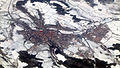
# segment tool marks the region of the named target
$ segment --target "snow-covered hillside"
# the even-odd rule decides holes
[[[0,0],[0,68],[54,68],[119,68],[120,66],[120,1],[118,0]]]

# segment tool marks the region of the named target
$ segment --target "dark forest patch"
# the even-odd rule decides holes
[[[76,15],[71,15],[73,16],[72,20],[73,18],[74,22],[78,22],[82,20],[78,18],[77,19]]]
[[[28,52],[26,51],[22,51],[18,52],[19,54],[19,60],[22,62],[24,62],[28,64],[26,67],[23,68],[28,68],[35,67],[42,68],[41,64],[42,66],[42,62],[38,62],[37,60],[44,61],[42,59],[36,58],[36,55],[28,54]]]
[[[49,4],[50,0],[31,0],[31,3],[36,2],[43,2],[41,3],[45,2],[48,2]]]
[[[114,50],[119,50],[120,52],[120,44],[117,43],[112,45],[114,47],[110,47],[109,49]]]
[[[62,63],[62,64],[68,68],[111,68],[112,64],[114,67],[116,64],[117,63],[112,63],[108,64],[108,63],[99,59],[95,58],[95,60],[87,59],[80,59],[69,57],[65,57],[68,59],[66,61]]]
[[[104,4],[109,4],[114,2],[114,0],[98,0],[100,3],[106,5]]]
[[[0,67],[0,68],[4,68],[1,64]]]
[[[94,0],[84,0],[88,3],[90,3],[88,4],[92,7],[96,6],[98,5],[94,3]]]
[[[55,8],[58,14],[65,15],[67,13],[65,9],[62,8],[62,6],[56,3],[51,4],[54,6],[56,6],[56,8]]]

